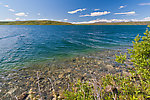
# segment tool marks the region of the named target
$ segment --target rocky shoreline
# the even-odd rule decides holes
[[[44,100],[50,100],[55,99],[56,95],[60,98],[60,99],[64,97],[62,96],[63,90],[69,88],[69,83],[72,83],[78,81],[76,80],[87,81],[91,81],[94,79],[99,80],[101,77],[110,73],[113,74],[127,74],[128,76],[128,69],[119,65],[114,61],[115,55],[116,54],[122,51],[118,50],[104,50],[106,51],[102,51],[86,55],[87,56],[80,56],[69,59],[65,59],[62,61],[55,61],[52,63],[47,63],[44,65],[36,64],[31,67],[20,69],[16,71],[12,71],[5,73],[1,74],[0,81],[0,99],[3,100],[30,100],[28,96],[32,94],[35,97],[40,97]]]

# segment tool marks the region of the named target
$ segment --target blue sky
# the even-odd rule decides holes
[[[149,21],[150,19],[150,0],[0,0],[0,20],[2,21],[21,20],[40,20],[44,19],[70,22],[82,23],[99,22],[99,21],[103,22],[132,21]]]

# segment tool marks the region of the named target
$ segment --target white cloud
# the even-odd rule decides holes
[[[133,11],[129,12],[119,13],[115,13],[113,14],[125,15],[131,15],[135,14],[135,11]]]
[[[64,19],[64,21],[67,21],[69,19]]]
[[[38,20],[42,20],[40,21],[45,20],[50,20],[48,19],[36,19]]]
[[[86,10],[86,8],[82,9],[79,9],[72,11],[67,12],[70,14],[78,13],[77,12]]]
[[[8,18],[3,21],[13,21],[13,19]]]
[[[20,20],[19,16],[18,18],[17,16],[16,20]]]
[[[147,18],[143,18],[145,19],[143,20],[150,21],[150,17],[145,17]]]
[[[79,17],[91,16],[99,16],[109,14],[111,12],[105,11],[103,12],[94,12],[90,14],[82,15]]]
[[[27,16],[28,16],[28,15],[22,12],[21,13],[17,13],[14,15],[19,16],[25,16],[23,17]]]
[[[94,11],[97,11],[101,9],[99,9],[94,9]]]
[[[138,4],[143,6],[146,5],[150,5],[150,3],[142,3]]]
[[[73,24],[86,24],[90,23],[103,22],[128,22],[130,20],[124,19],[109,19],[111,20],[105,19],[98,19],[89,21],[81,22],[73,22]]]
[[[125,8],[127,6],[120,6],[119,9]]]
[[[10,6],[7,5],[5,5],[3,6],[8,8]]]
[[[14,20],[17,21],[25,21],[27,19],[22,19],[18,17]]]
[[[13,9],[7,9],[10,10],[8,11],[15,12],[15,10]]]
[[[84,24],[97,23],[98,22],[105,23],[118,22],[135,22],[146,21],[150,21],[150,17],[146,17],[146,18],[138,20],[139,19],[98,19],[89,21],[77,22],[71,22],[74,24]]]
[[[36,14],[40,16],[41,14],[40,13]]]

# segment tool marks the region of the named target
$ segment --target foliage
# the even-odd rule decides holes
[[[125,61],[127,58],[126,52],[123,56],[120,52],[120,55],[118,55],[120,56],[116,55],[116,60],[117,62],[122,64],[124,61],[125,63]]]
[[[150,31],[148,31],[148,28],[144,34],[146,36],[140,37],[142,36],[137,35],[133,42],[133,47],[132,49],[128,49],[128,53],[130,54],[130,59],[126,59],[126,53],[125,55],[120,54],[120,56],[116,56],[116,61],[120,63],[124,63],[125,61],[126,60],[130,60],[131,63],[132,61],[134,68],[135,66],[136,75],[137,73],[140,77],[141,78],[144,80],[145,79],[149,79],[150,77]]]
[[[118,100],[143,100],[150,99],[150,31],[147,30],[144,34],[146,36],[140,37],[138,34],[134,40],[133,44],[133,48],[128,50],[129,56],[129,58],[127,58],[127,54],[120,54],[120,56],[117,56],[116,54],[116,61],[127,66],[134,66],[130,71],[130,73],[126,72],[126,74],[112,75],[103,76],[103,78],[101,78],[101,82],[96,82],[98,83],[92,82],[94,83],[89,85],[87,82],[83,83],[79,81],[77,84],[78,85],[72,86],[72,87],[71,91],[66,90],[65,94],[66,99],[71,100],[103,100],[113,100],[111,99]],[[131,65],[126,65],[128,64],[124,62],[131,62]],[[101,84],[98,86],[98,89],[96,84]],[[75,90],[77,86],[77,91],[75,91]]]
[[[68,89],[65,94],[65,96],[66,98],[64,99],[69,100],[93,100],[94,98],[94,96],[92,94],[92,89],[91,84],[90,86],[88,82],[84,83],[82,83],[79,79],[77,83],[73,85],[71,90]]]
[[[149,87],[150,81],[150,30],[149,32],[148,28],[144,34],[146,36],[140,37],[142,36],[137,35],[133,42],[133,47],[132,49],[128,49],[128,51],[130,58],[128,59],[126,59],[123,55],[117,56],[116,57],[116,61],[120,63],[120,62],[123,63],[125,62],[124,58],[127,61],[133,62],[132,63],[134,67],[135,68],[130,71],[132,74],[132,79],[129,80],[133,81],[134,79],[137,85],[137,87],[135,87],[136,91],[133,92],[137,92],[139,93],[137,94],[142,93],[146,94],[141,96],[144,96],[142,97],[150,95],[150,92],[147,91],[150,91],[150,85]],[[119,62],[119,58],[122,57],[122,58]],[[136,85],[134,83],[132,87]],[[138,96],[133,95],[136,97]],[[125,57],[126,55],[126,54],[124,55]],[[122,61],[123,58],[123,62]]]

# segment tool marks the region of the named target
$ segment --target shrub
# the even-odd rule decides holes
[[[129,57],[129,59],[126,58],[126,54],[124,55],[121,54],[120,56],[116,56],[116,61],[120,63],[124,63],[127,60],[133,63],[134,68],[135,66],[134,74],[138,74],[138,75],[142,80],[149,79],[150,79],[150,30],[149,32],[148,28],[144,34],[146,36],[140,37],[142,36],[137,35],[133,42],[133,47],[132,49],[128,49]],[[133,73],[133,70],[132,71]]]

